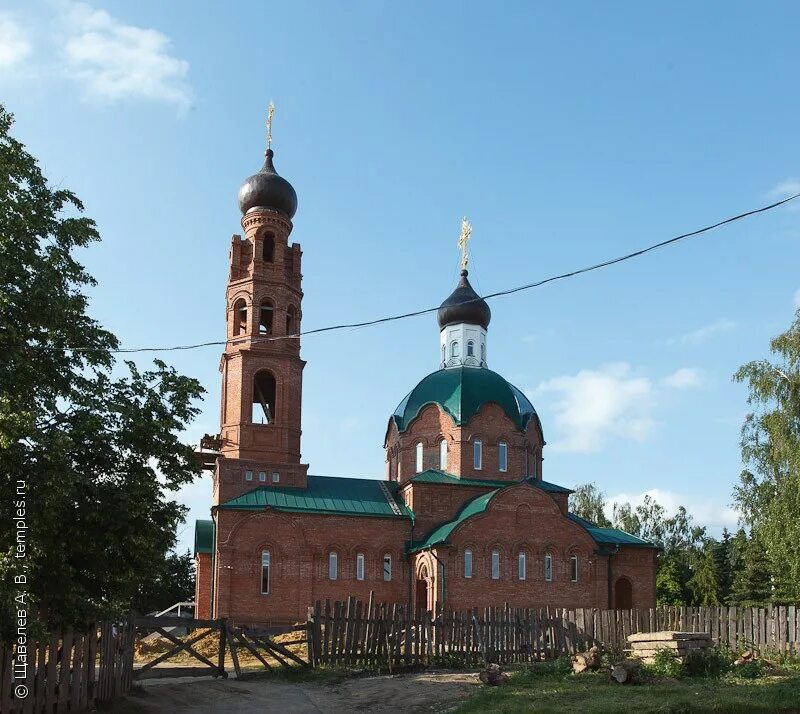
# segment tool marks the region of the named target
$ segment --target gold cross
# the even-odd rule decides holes
[[[266,124],[267,131],[267,135],[268,149],[272,148],[271,147],[272,135],[272,123],[275,107],[272,101],[270,101],[268,112],[268,116]]]
[[[461,250],[461,270],[466,270],[468,263],[468,242],[471,236],[472,228],[466,217],[463,217],[461,227],[461,233],[458,244]]]

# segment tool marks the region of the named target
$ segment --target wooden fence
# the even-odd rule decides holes
[[[82,632],[71,628],[47,641],[28,643],[24,653],[17,647],[3,647],[0,651],[0,713],[30,714],[41,712],[77,712],[88,708],[99,702],[108,701],[130,689],[133,655],[133,628],[131,622],[101,622]]]
[[[754,647],[766,651],[800,654],[800,607],[788,606],[757,608],[716,607],[674,607],[651,609],[614,610],[546,608],[516,609],[507,606],[462,612],[442,611],[435,614],[425,611],[413,612],[405,606],[360,601],[350,597],[346,602],[317,602],[309,611],[307,624],[310,662],[314,666],[401,666],[437,663],[471,665],[487,661],[512,662],[534,661],[583,650],[598,642],[611,649],[627,649],[627,636],[633,633],[672,630],[710,633],[715,642],[728,644],[733,648]]]
[[[227,619],[199,620],[175,617],[130,617],[118,622],[98,623],[82,633],[69,629],[48,641],[28,643],[24,651],[18,646],[4,647],[0,642],[0,714],[58,714],[84,711],[128,693],[133,681],[157,677],[204,676],[228,677],[226,657],[230,659],[237,677],[242,675],[238,653],[243,647],[263,668],[307,666],[307,662],[288,646],[305,643],[306,629],[301,623],[300,638],[281,643],[274,641],[274,635],[298,631],[298,627],[265,628],[234,624]],[[165,652],[157,650],[150,655],[143,654],[134,662],[136,641],[154,631],[163,642],[170,643]],[[206,655],[197,648],[198,643],[209,639],[215,643],[213,655]],[[176,637],[171,628],[184,629],[190,633],[184,638]],[[169,662],[180,655],[180,663]]]

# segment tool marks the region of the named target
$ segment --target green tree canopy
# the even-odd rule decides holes
[[[569,497],[569,510],[576,515],[601,527],[609,527],[612,525],[605,515],[604,510],[606,503],[604,493],[600,491],[594,483],[590,483],[577,486],[575,490]]]
[[[180,441],[179,434],[199,411],[195,405],[203,390],[197,381],[180,375],[161,361],[144,370],[129,362],[115,367],[112,351],[118,340],[88,315],[86,290],[95,284],[73,253],[100,239],[94,221],[81,215],[83,206],[71,191],[51,188],[34,159],[10,133],[13,118],[0,106],[0,401],[0,572],[3,624],[8,627],[18,587],[13,586],[13,576],[25,573],[29,612],[40,612],[49,623],[86,621],[104,613],[135,606],[141,587],[174,544],[176,528],[185,510],[166,494],[191,481],[199,471],[190,447]],[[27,526],[24,558],[14,557],[17,534],[13,517],[23,510]]]
[[[773,359],[748,362],[734,374],[734,380],[746,384],[749,391],[748,402],[753,411],[747,415],[742,429],[741,448],[745,467],[734,495],[744,521],[750,528],[753,539],[764,552],[776,600],[800,601],[800,485],[800,309],[789,329],[771,340],[770,346]]]

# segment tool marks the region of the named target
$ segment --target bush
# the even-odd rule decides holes
[[[735,672],[736,676],[747,679],[756,679],[765,676],[766,672],[766,669],[762,661],[756,659],[735,667]]]
[[[684,667],[680,660],[667,649],[658,649],[654,656],[654,662],[644,666],[645,671],[653,676],[679,679],[683,677],[685,673]]]
[[[733,653],[728,646],[721,645],[702,652],[691,653],[687,658],[684,667],[685,673],[691,677],[706,677],[717,678],[723,675],[730,670],[734,657]]]

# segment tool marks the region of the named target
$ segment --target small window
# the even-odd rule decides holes
[[[359,553],[356,558],[356,579],[363,582],[365,575],[365,557],[363,554]]]
[[[491,555],[491,575],[492,579],[496,580],[500,578],[500,553],[497,551],[493,551]]]
[[[570,559],[570,566],[571,582],[578,582],[578,555],[573,555]]]
[[[460,356],[460,352],[459,345],[458,341],[454,341],[451,343],[450,354],[451,358],[456,358]]]
[[[262,471],[260,472],[259,473],[259,482],[266,482],[266,472]]]
[[[337,580],[338,574],[338,557],[336,552],[331,552],[329,555],[329,580]]]
[[[479,438],[474,441],[474,469],[479,470],[482,468],[482,442]]]
[[[416,444],[416,472],[418,473],[423,470],[423,445],[421,441]]]
[[[447,470],[448,445],[446,439],[442,439],[439,443],[439,456],[440,462],[439,466],[441,470]]]
[[[249,470],[245,472],[245,477],[246,481],[252,481],[253,479],[253,471]]]
[[[475,348],[474,341],[471,340],[467,342],[466,353],[467,357],[473,357],[475,352]]]
[[[442,359],[443,364],[446,360],[446,346],[443,344],[441,347]]]
[[[263,247],[263,260],[270,263],[274,261],[275,239],[273,233],[268,233],[264,236]]]
[[[270,593],[270,551],[262,551],[261,576],[261,594],[265,595]]]
[[[271,303],[266,302],[261,305],[260,310],[259,333],[262,334],[271,334],[273,329],[273,315],[274,311]]]
[[[498,465],[499,471],[503,472],[507,472],[507,446],[506,442],[501,441],[498,445]]]
[[[388,582],[392,580],[392,559],[390,554],[385,554],[383,558],[383,580]]]
[[[482,343],[480,348],[481,352],[481,361],[485,363],[486,357],[486,348],[484,343]]]
[[[280,481],[280,473],[278,472],[272,472],[271,479],[272,479],[272,483],[279,483]]]
[[[472,578],[473,572],[473,554],[471,550],[465,550],[464,555],[464,578]]]
[[[522,581],[526,580],[526,552],[520,552],[518,556],[518,580]]]
[[[553,562],[552,555],[546,554],[544,557],[544,571],[545,581],[553,581]]]

